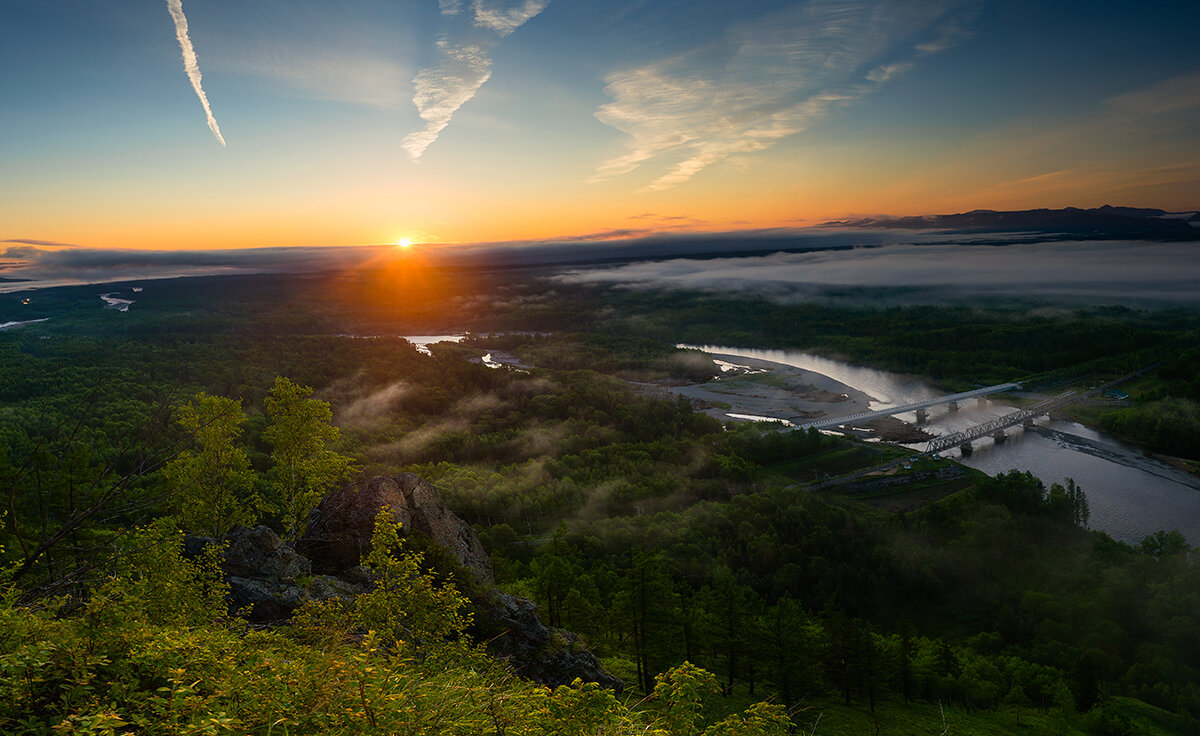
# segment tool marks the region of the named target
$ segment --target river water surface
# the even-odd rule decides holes
[[[1090,526],[1124,542],[1135,542],[1158,530],[1178,529],[1192,545],[1200,545],[1200,479],[1161,461],[1146,456],[1141,450],[1077,423],[1039,419],[1037,427],[1027,430],[1017,427],[1006,430],[1009,439],[997,446],[991,439],[977,440],[971,457],[961,458],[957,449],[947,453],[967,465],[993,475],[1015,469],[1031,472],[1048,485],[1071,477],[1086,491],[1091,511]],[[914,402],[941,394],[918,378],[894,374],[797,351],[750,349],[722,346],[693,346],[708,352],[771,361],[823,374],[872,396],[872,409]],[[955,413],[944,406],[931,407],[928,424],[922,426],[933,435],[948,434],[1014,411],[1013,407],[992,400],[983,405],[971,400]],[[898,416],[911,422],[916,420],[912,412]]]

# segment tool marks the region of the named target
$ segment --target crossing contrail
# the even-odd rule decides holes
[[[190,81],[206,113],[208,126],[217,140],[222,146],[226,145],[201,83],[202,79],[196,54],[188,33],[188,24],[182,8],[182,0],[167,0],[167,7],[173,19],[177,37],[181,50],[184,67]]]

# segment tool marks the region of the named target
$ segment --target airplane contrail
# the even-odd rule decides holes
[[[190,81],[206,113],[208,126],[217,140],[222,146],[226,145],[201,83],[202,79],[196,54],[188,33],[188,24],[182,8],[182,0],[167,0],[167,6],[174,22],[176,34],[181,50],[184,67]]]

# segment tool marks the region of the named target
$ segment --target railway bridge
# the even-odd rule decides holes
[[[1025,409],[1016,411],[958,432],[936,437],[930,441],[922,454],[929,455],[938,453],[957,445],[965,456],[972,452],[972,441],[991,435],[998,444],[1005,441],[1004,429],[1019,424],[1032,427],[1034,419],[1062,406],[1083,399],[1110,389],[1114,386],[1141,375],[1157,367],[1158,362],[1144,368],[1119,377],[1100,386],[1086,390],[1082,393],[1074,390],[1067,391]]]
[[[1035,418],[1046,415],[1052,410],[1082,398],[1077,391],[1070,390],[1027,408],[1013,412],[958,432],[936,437],[929,442],[923,454],[934,454],[958,445],[965,456],[972,452],[972,441],[990,435],[999,444],[1006,439],[1003,429],[1017,425],[1031,426]]]

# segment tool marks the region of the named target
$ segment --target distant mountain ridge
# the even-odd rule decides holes
[[[1039,209],[1012,211],[978,210],[955,214],[885,218],[869,218],[831,222],[827,226],[837,227],[887,229],[931,229],[985,231],[1040,231],[1076,234],[1089,237],[1129,237],[1171,240],[1200,240],[1200,213],[1171,213],[1161,209],[1105,206],[1087,209],[1070,207],[1062,209]]]

